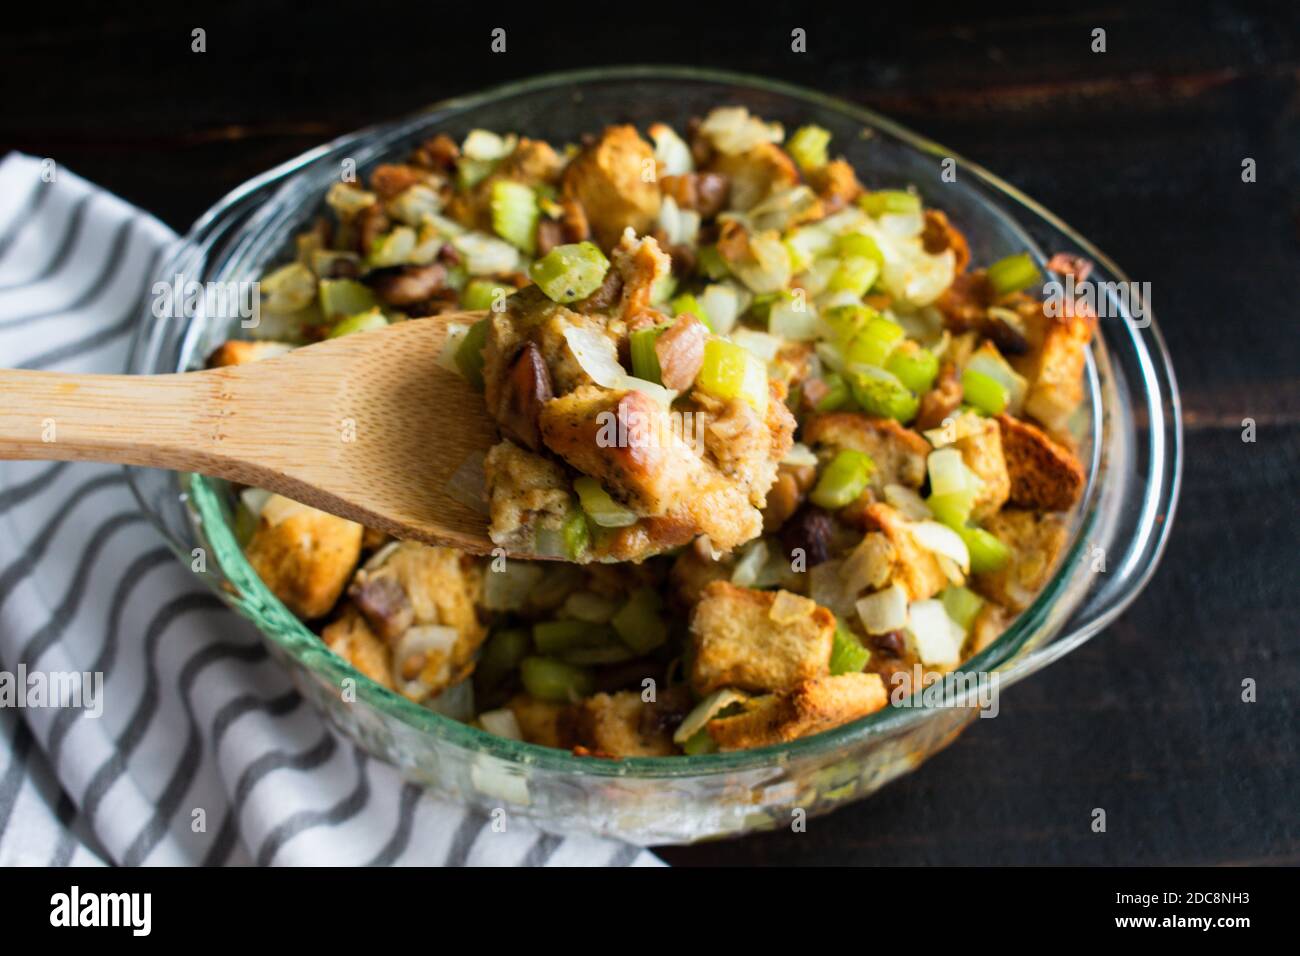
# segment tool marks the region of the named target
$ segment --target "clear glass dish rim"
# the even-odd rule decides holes
[[[310,671],[337,686],[344,677],[356,680],[358,701],[390,715],[416,731],[476,753],[485,753],[511,763],[583,777],[652,779],[709,776],[752,770],[835,751],[846,752],[873,737],[887,737],[933,715],[938,708],[914,701],[906,708],[890,707],[841,727],[784,744],[726,754],[604,760],[499,737],[431,711],[366,678],[320,644],[318,636],[288,611],[261,582],[235,546],[233,551],[242,587],[250,587],[290,634],[259,626],[259,630]],[[399,119],[367,127],[308,150],[237,187],[201,216],[181,242],[171,261],[208,242],[208,232],[260,190],[279,183],[267,205],[272,205],[293,187],[296,175],[316,160],[347,145],[362,145],[374,139],[400,138],[407,129],[428,123],[434,114],[467,111],[507,97],[559,87],[611,80],[691,80],[733,85],[807,101],[886,132],[915,149],[939,157],[951,158],[999,195],[1049,223],[1123,283],[1129,278],[1113,261],[1055,215],[983,167],[869,109],[798,85],[727,71],[669,65],[638,65],[556,72],[504,84],[477,93],[445,99]],[[1147,397],[1152,443],[1161,445],[1145,477],[1158,472],[1166,481],[1148,481],[1143,500],[1142,552],[1151,556],[1098,617],[1019,658],[1015,657],[1072,583],[1070,573],[1096,520],[1100,486],[1092,470],[1085,508],[1071,545],[1048,584],[995,645],[963,664],[963,671],[995,669],[1003,687],[1026,677],[1078,647],[1118,617],[1145,587],[1164,553],[1178,501],[1183,461],[1182,411],[1176,381],[1165,344],[1152,313],[1149,348],[1130,325],[1124,323],[1143,362],[1142,394]],[[174,540],[135,481],[137,469],[127,467],[128,482],[146,514],[174,547]],[[1160,403],[1150,408],[1157,367],[1167,379],[1167,403],[1173,426],[1166,431]],[[146,337],[147,322],[136,328],[131,349],[132,367]],[[192,476],[191,489],[200,498],[216,494],[201,476]],[[216,532],[234,543],[230,528],[222,524]],[[308,654],[293,646],[302,641],[314,645]]]

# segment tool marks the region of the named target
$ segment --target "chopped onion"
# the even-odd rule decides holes
[[[842,586],[851,598],[867,590],[873,590],[881,587],[888,581],[893,569],[896,556],[896,550],[882,532],[869,532],[843,562],[841,572]]]
[[[574,358],[595,383],[604,387],[619,390],[634,390],[644,392],[664,407],[668,407],[676,396],[675,392],[655,383],[629,375],[618,361],[617,348],[612,340],[595,329],[582,326],[570,326],[564,329],[564,336]]]
[[[405,681],[401,676],[407,662],[413,658],[425,658],[431,653],[450,654],[459,638],[459,632],[454,628],[435,625],[421,625],[408,628],[400,637],[393,652],[393,670],[404,694],[419,701],[428,696],[429,688],[418,679]]]
[[[983,432],[985,426],[983,418],[972,412],[966,412],[952,419],[950,423],[934,429],[925,430],[922,434],[936,449],[942,448],[966,437]]]
[[[378,550],[369,558],[364,566],[364,570],[369,571],[373,571],[379,569],[401,545],[400,541],[394,540],[387,543]]]
[[[808,598],[782,589],[777,594],[769,611],[769,618],[779,625],[786,625],[799,621],[812,615],[817,609],[816,603]]]
[[[796,302],[791,298],[783,297],[772,305],[769,314],[769,331],[774,335],[786,340],[799,341],[811,341],[819,337],[821,331],[818,310],[811,302],[804,301],[801,308],[796,308]]]
[[[803,184],[774,192],[747,211],[755,229],[762,230],[772,229],[783,232],[793,224],[806,216],[818,206],[819,199],[808,186]]]
[[[691,151],[688,144],[668,125],[661,123],[656,123],[649,128],[648,133],[654,145],[654,155],[663,175],[681,175],[692,171],[694,165]]]
[[[862,598],[856,602],[856,609],[867,634],[884,634],[904,628],[908,621],[908,607],[906,590],[895,581],[891,586]]]
[[[270,526],[275,527],[292,517],[301,514],[314,511],[311,507],[278,494],[272,494],[263,502],[259,515],[260,519],[267,522]]]
[[[795,442],[780,463],[797,467],[804,466],[817,467],[818,459],[809,447],[802,443]]]
[[[696,297],[700,306],[708,316],[714,332],[723,335],[728,334],[734,326],[739,315],[748,307],[751,297],[747,290],[731,282],[720,282],[708,286]]]
[[[784,290],[789,284],[792,273],[792,265],[789,251],[775,231],[751,234],[749,241],[750,250],[753,258],[730,263],[733,271],[750,290],[758,294],[775,293]]]
[[[743,107],[719,107],[711,111],[698,129],[720,152],[730,155],[742,154],[765,143],[779,143],[784,137],[784,130],[778,122],[769,124],[752,115]]]
[[[774,360],[784,344],[782,340],[772,335],[740,326],[732,333],[731,340],[767,364]]]
[[[472,275],[500,275],[518,271],[520,264],[520,254],[517,248],[505,241],[481,232],[467,232],[452,238],[452,245],[465,257],[465,269]]]
[[[433,711],[462,722],[468,722],[473,719],[475,707],[472,680],[465,680],[447,688],[438,695],[423,702],[424,706]]]
[[[260,516],[265,505],[272,496],[271,492],[258,488],[249,487],[241,491],[239,497],[246,510],[255,518]]]
[[[818,604],[829,609],[838,617],[848,619],[854,613],[856,594],[848,592],[841,574],[845,562],[838,560],[833,560],[820,563],[808,569],[807,573],[810,597]]]
[[[496,710],[486,711],[480,714],[478,720],[484,729],[498,736],[514,740],[523,740],[522,732],[513,711],[507,708],[501,708]]]
[[[961,648],[965,639],[965,631],[948,616],[940,600],[930,599],[911,603],[909,610],[909,618],[905,631],[917,655],[924,664],[947,667],[956,666],[961,661]]]
[[[731,582],[736,585],[743,587],[751,587],[757,579],[760,572],[768,558],[768,547],[764,539],[758,538],[747,545],[732,571]]]
[[[446,335],[443,348],[437,360],[439,366],[457,375],[461,374],[459,367],[455,360],[455,355],[470,327],[466,324],[456,323],[446,323]]]
[[[968,548],[959,534],[951,528],[932,520],[911,523],[908,528],[913,538],[921,547],[937,556],[943,556],[957,565],[963,573],[969,573],[970,557]]]
[[[891,483],[884,486],[883,492],[886,502],[896,509],[910,520],[919,521],[928,519],[932,517],[932,513],[922,497],[914,490],[905,486]]]
[[[474,129],[469,132],[461,146],[461,154],[470,159],[480,161],[489,161],[503,158],[515,149],[515,139],[512,135],[504,137],[496,133],[481,129]]]
[[[709,695],[693,708],[679,726],[672,737],[675,744],[682,745],[702,729],[718,713],[733,704],[741,703],[749,699],[747,694],[731,688],[722,688]]]
[[[658,222],[666,237],[667,243],[671,245],[685,245],[694,246],[697,241],[701,218],[697,211],[680,209],[672,196],[663,197],[660,208]]]

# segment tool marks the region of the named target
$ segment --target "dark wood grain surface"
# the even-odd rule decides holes
[[[5,89],[0,146],[48,156],[157,215],[178,231],[242,180],[327,138],[457,93],[554,69],[632,62],[693,63],[777,76],[872,106],[1004,176],[1090,237],[1139,281],[1148,281],[1183,391],[1188,434],[1184,490],[1168,552],[1153,584],[1117,624],[1072,655],[1006,694],[999,719],[979,722],[953,746],[871,800],[810,822],[807,833],[773,834],[663,851],[676,864],[1300,863],[1300,660],[1294,619],[1300,527],[1300,308],[1292,288],[1300,277],[1300,7],[1294,4],[1042,5],[983,19],[920,7],[911,19],[865,4],[859,14],[816,15],[811,4],[673,13],[653,5],[627,5],[628,24],[594,3],[570,19],[540,3],[518,13],[500,6],[449,23],[440,5],[367,3],[333,9],[266,1],[228,4],[213,14],[57,3],[57,13],[12,12],[0,39]],[[507,29],[507,53],[490,53],[489,31]],[[790,30],[807,30],[807,53],[790,52]],[[1095,806],[1109,814],[1106,834],[1089,830]],[[207,53],[189,49],[193,27],[207,30]],[[1239,699],[1245,677],[1258,681],[1257,703]],[[1106,29],[1106,53],[1089,50],[1095,27]],[[1242,419],[1257,421],[1258,441],[1241,441]],[[1244,158],[1256,160],[1257,182],[1241,182]]]

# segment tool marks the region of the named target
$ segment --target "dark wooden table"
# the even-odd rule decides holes
[[[1298,580],[1300,432],[1300,309],[1292,286],[1300,276],[1300,7],[1258,6],[1035,5],[1035,12],[958,20],[925,6],[909,21],[866,6],[858,17],[820,18],[807,3],[782,11],[660,14],[642,4],[641,22],[621,26],[592,4],[587,23],[546,12],[493,10],[448,24],[440,5],[365,3],[340,11],[264,0],[224,5],[221,14],[162,14],[61,3],[39,23],[10,19],[0,39],[6,86],[0,145],[49,156],[182,230],[215,199],[250,176],[332,136],[454,94],[553,69],[631,62],[694,63],[778,76],[874,107],[1001,174],[1089,236],[1139,281],[1147,281],[1184,391],[1188,448],[1183,493],[1168,553],[1154,582],[1122,620],[1076,653],[1005,695],[999,720],[979,722],[951,748],[873,799],[811,822],[807,830],[663,851],[674,864],[1300,863],[1300,668],[1293,612]],[[507,53],[490,53],[490,30],[507,30]],[[1089,830],[1094,807],[1107,809],[1108,833]],[[790,51],[790,30],[807,30],[807,53]],[[206,29],[207,53],[191,52],[191,29]],[[1239,699],[1246,676],[1258,681],[1257,703]],[[1092,30],[1106,29],[1106,53],[1092,53]],[[1257,182],[1241,182],[1245,158],[1256,160]],[[1257,442],[1240,440],[1246,417],[1257,422]]]

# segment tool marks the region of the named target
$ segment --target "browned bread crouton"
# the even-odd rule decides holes
[[[1001,540],[1011,551],[1011,558],[1000,570],[976,575],[972,578],[974,590],[1017,612],[1024,610],[1046,583],[1059,555],[1066,545],[1068,533],[1063,516],[1056,514],[1007,508],[987,520],[984,528]]]
[[[1009,494],[1011,503],[1020,507],[1052,511],[1066,511],[1080,499],[1086,480],[1084,469],[1074,454],[1034,425],[1004,413],[997,418],[1010,484]]]
[[[755,699],[743,714],[711,720],[706,726],[709,733],[722,751],[742,750],[782,743],[832,729],[883,708],[889,700],[880,675],[873,673],[848,673],[836,676],[826,676],[804,681],[786,691]]]
[[[507,705],[515,717],[525,741],[543,746],[568,750],[573,744],[570,730],[569,705],[536,699],[524,694],[518,694],[510,699]]]
[[[607,251],[617,243],[626,228],[630,227],[639,235],[649,232],[659,211],[660,191],[656,178],[643,176],[644,170],[655,170],[653,150],[632,125],[608,127],[600,139],[574,158],[565,170],[562,181],[563,196],[581,205],[597,243]]]
[[[539,519],[561,520],[568,511],[572,496],[569,481],[562,468],[550,460],[529,452],[508,441],[502,441],[491,449],[485,459],[485,478],[490,516],[489,535],[495,544],[526,551],[532,546],[534,526]]]
[[[277,495],[271,495],[261,510],[256,529],[244,551],[249,563],[276,596],[299,617],[309,620],[323,616],[333,607],[356,566],[360,554],[363,529],[358,523],[337,517]]]
[[[981,652],[992,644],[1006,629],[1009,623],[1009,616],[1005,610],[993,601],[986,601],[973,620],[968,641],[968,654],[972,655]]]
[[[724,687],[760,692],[784,689],[828,672],[835,625],[833,613],[809,600],[784,592],[768,592],[739,587],[723,580],[706,586],[691,618],[692,647],[691,683],[700,697]]]
[[[745,152],[737,154],[717,153],[711,170],[727,177],[730,183],[729,207],[742,212],[748,210],[776,191],[797,185],[800,179],[793,160],[776,144],[768,142],[759,144]]]
[[[953,447],[959,451],[965,464],[981,479],[982,485],[973,502],[972,518],[978,522],[997,512],[1007,502],[1011,487],[1001,434],[998,423],[991,419],[971,415],[970,427],[962,437],[953,443]]]
[[[662,719],[663,709],[653,702],[645,702],[638,691],[624,690],[613,694],[599,693],[578,702],[573,709],[573,734],[577,743],[596,753],[615,757],[652,756],[669,756],[677,752],[672,740],[672,728]]]
[[[864,510],[866,525],[883,533],[893,550],[893,566],[888,578],[900,584],[907,593],[909,601],[923,600],[935,596],[948,585],[948,579],[942,567],[932,552],[920,546],[911,532],[907,519],[892,506],[882,503],[873,503]]]
[[[1070,308],[1071,314],[1057,317],[1048,317],[1036,309],[1025,324],[1031,349],[1025,355],[1013,358],[1011,362],[1018,372],[1029,380],[1029,385],[1022,411],[1044,425],[1048,430],[1059,433],[1065,430],[1068,419],[1083,399],[1084,389],[1083,381],[1087,349],[1095,327],[1095,318]]]
[[[340,617],[324,628],[321,635],[322,642],[333,652],[341,657],[357,670],[374,681],[390,689],[394,688],[390,662],[390,651],[388,646],[368,625],[365,618],[351,605],[345,607]]]
[[[221,345],[207,358],[207,367],[212,368],[235,366],[284,354],[292,350],[294,346],[285,342],[269,341],[228,340]]]
[[[931,447],[924,438],[892,419],[878,418],[859,413],[837,412],[810,416],[803,425],[802,440],[809,445],[825,445],[840,449],[851,449],[867,453],[876,465],[871,480],[872,488],[882,488],[887,484],[895,483],[914,488],[920,488],[926,478],[926,459]]]

